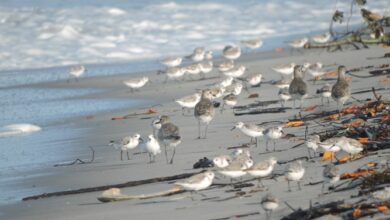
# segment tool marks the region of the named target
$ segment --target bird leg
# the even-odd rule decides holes
[[[291,192],[290,182],[291,181],[287,180],[288,184],[288,192]]]
[[[200,128],[201,124],[200,126],[200,120],[198,120],[198,139],[201,139],[201,135]]]
[[[311,152],[309,147],[308,149],[308,153],[309,157],[309,159],[313,158],[311,156]]]
[[[207,123],[205,129],[204,139],[207,139],[207,135],[208,125]]]
[[[275,153],[276,146],[276,142],[277,141],[273,140],[273,146],[274,146],[273,150]]]
[[[297,181],[299,191],[300,189],[301,191],[301,188],[300,181]]]
[[[130,160],[129,153],[130,152],[126,151],[127,155],[127,159]]]
[[[175,155],[176,148],[174,146],[173,153],[171,159],[169,163],[172,164],[173,164],[173,159]]]
[[[166,161],[167,165],[168,163],[167,149],[166,144],[164,144],[165,153]]]
[[[123,151],[121,149],[120,153],[120,157],[121,161],[123,160],[122,157]]]
[[[266,143],[266,150],[268,153],[269,149],[268,151],[268,146],[269,140],[267,138]]]

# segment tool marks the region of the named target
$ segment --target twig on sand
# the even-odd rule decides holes
[[[92,153],[91,159],[88,161],[82,160],[78,158],[73,161],[69,163],[65,163],[55,164],[54,167],[67,166],[78,164],[88,164],[93,162],[95,158],[95,153],[94,149],[90,146],[88,147],[91,149]]]
[[[241,218],[251,216],[258,215],[261,213],[259,212],[248,212],[250,213],[238,214],[226,217],[218,218],[214,218],[209,220],[226,220],[230,219]]]

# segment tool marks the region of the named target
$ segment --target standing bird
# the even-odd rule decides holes
[[[350,159],[353,159],[354,156],[359,153],[363,151],[363,144],[362,144],[358,141],[354,139],[345,137],[346,136],[342,136],[339,140],[339,145],[341,149],[349,154],[350,154]]]
[[[265,134],[263,133],[265,129],[257,125],[248,123],[239,122],[230,130],[233,130],[237,128],[246,135],[250,137],[251,137],[251,142],[254,137],[256,141],[256,148],[258,145],[258,137],[261,137]]]
[[[281,101],[281,106],[284,108],[287,101],[291,99],[291,95],[289,93],[289,89],[287,88],[281,88],[278,93],[278,95]]]
[[[303,73],[302,70],[302,66],[297,65],[297,66],[294,67],[294,78],[291,82],[289,88],[289,94],[290,94],[292,99],[293,99],[294,104],[293,105],[295,109],[295,102],[296,100],[300,100],[300,109],[302,109],[303,101],[303,99],[307,97],[308,93],[308,89],[307,86],[302,77]]]
[[[305,170],[303,166],[302,167],[302,162],[303,161],[299,160],[291,163],[287,168],[285,174],[288,184],[288,191],[291,192],[290,183],[290,181],[297,181],[299,191],[300,190],[301,190],[300,182],[305,172]]]
[[[311,156],[311,149],[314,153],[314,157],[316,153],[316,151],[319,146],[318,144],[320,143],[320,136],[318,135],[312,135],[314,136],[309,136],[305,141],[305,143],[308,149],[309,158],[313,158]]]
[[[76,79],[74,80],[77,81],[78,81],[78,78],[82,76],[87,70],[84,65],[80,65],[78,66],[74,66],[69,69],[69,74]],[[69,79],[66,81],[69,82]]]
[[[268,193],[267,195],[262,198],[261,203],[262,206],[266,213],[266,218],[267,220],[271,217],[273,210],[277,209],[279,205],[279,200],[275,197],[272,195]]]
[[[254,177],[257,177],[258,179],[258,183],[259,185],[261,184],[264,188],[264,186],[261,181],[261,178],[265,177],[271,174],[277,161],[275,158],[272,157],[267,160],[260,162],[254,165],[250,168],[246,170],[248,174]]]
[[[185,96],[181,98],[176,99],[175,102],[179,104],[182,108],[182,115],[184,115],[184,110],[187,109],[189,110],[190,109],[194,108],[196,104],[200,101],[201,95],[198,93],[196,93],[192,95]]]
[[[243,65],[240,65],[227,71],[223,72],[224,75],[229,77],[230,76],[234,78],[240,77],[245,73],[246,69],[247,68]]]
[[[131,136],[127,136],[123,138],[122,139],[120,143],[116,143],[115,141],[110,141],[109,145],[114,147],[115,148],[119,148],[121,149],[120,154],[120,159],[123,160],[123,156],[122,158],[123,152],[126,152],[127,156],[127,159],[130,160],[129,151],[130,150],[135,149],[142,141],[141,135],[137,133]]]
[[[283,134],[283,127],[281,126],[278,127],[270,128],[267,129],[263,132],[266,140],[266,150],[268,153],[268,144],[271,139],[273,142],[273,147],[274,145],[273,151],[275,151],[276,145],[276,140],[281,138]]]
[[[330,164],[326,165],[323,171],[323,176],[324,180],[322,186],[322,191],[320,192],[324,193],[325,184],[328,183],[330,183],[332,186],[333,187],[335,183],[339,181],[340,179],[339,169],[334,165],[333,164]]]
[[[231,183],[233,183],[233,179],[235,179],[243,176],[248,172],[244,171],[249,168],[253,165],[253,160],[243,155],[242,157],[238,157],[234,160],[227,166],[219,170],[218,172],[225,176],[230,177],[231,179]]]
[[[289,75],[293,73],[294,71],[294,67],[297,65],[294,63],[290,63],[288,64],[282,64],[272,67],[273,70],[283,75]]]
[[[229,94],[223,97],[223,104],[220,111],[222,114],[225,109],[225,105],[232,107],[233,107],[237,104],[238,100],[237,101],[237,96],[233,94]]]
[[[181,137],[179,133],[179,129],[177,126],[170,122],[170,117],[165,115],[164,115],[160,117],[159,124],[161,124],[161,128],[158,131],[158,138],[159,142],[164,144],[165,152],[166,159],[167,163],[171,164],[173,163],[174,155],[175,157],[176,146],[181,143]],[[167,146],[169,147],[173,147],[173,153],[171,158],[169,162],[168,163]]]
[[[199,62],[204,60],[206,52],[204,47],[197,47],[197,49],[196,47],[191,55],[185,57],[185,58],[190,59],[194,62]]]
[[[169,68],[171,67],[175,67],[179,66],[182,62],[182,57],[169,57],[167,58],[166,58],[160,61],[161,63],[162,64]]]
[[[338,78],[336,84],[334,84],[331,91],[331,95],[333,99],[337,102],[337,107],[339,112],[339,114],[341,109],[344,104],[349,98],[351,94],[350,90],[350,86],[346,79],[345,75],[346,71],[346,67],[344,66],[339,66],[338,69]]]
[[[145,144],[145,149],[147,152],[149,156],[149,163],[154,163],[155,161],[155,157],[156,155],[161,153],[161,149],[159,144],[157,140],[155,139],[154,135],[150,134],[148,137],[148,141]]]
[[[149,80],[149,78],[147,77],[143,77],[139,78],[135,78],[128,80],[127,80],[123,82],[126,86],[130,88],[132,93],[133,93],[135,89],[136,90],[144,86]]]
[[[231,163],[232,159],[229,155],[223,155],[215,157],[213,159],[213,165],[219,168],[224,168],[226,167]]]
[[[229,71],[230,70],[234,68],[234,64],[235,65],[233,60],[225,60],[225,61],[221,63],[218,65],[217,66],[218,70],[221,72]]]
[[[201,123],[205,123],[205,130],[204,137],[206,140],[207,136],[207,132],[208,126],[215,114],[215,110],[212,102],[211,101],[211,95],[209,90],[204,90],[202,91],[201,100],[196,104],[195,108],[194,113],[195,118],[198,120],[198,139],[202,138],[201,137],[201,130],[200,132]]]
[[[263,45],[263,41],[259,38],[255,38],[257,39],[244,40],[240,41],[241,44],[246,47],[250,49],[255,49],[259,48]]]
[[[233,60],[238,59],[241,55],[241,48],[238,46],[233,46],[229,45],[225,47],[222,52],[223,53],[223,57],[229,60]]]
[[[312,37],[312,40],[316,43],[326,43],[330,40],[331,36],[332,35],[328,32],[326,32],[326,33],[318,35]]]
[[[184,189],[188,191],[191,191],[191,193],[195,192],[208,188],[212,183],[215,176],[215,174],[214,173],[210,171],[207,171],[202,173],[196,174],[188,178],[175,182],[174,184],[180,186]]]
[[[322,88],[318,89],[316,93],[321,95],[321,101],[323,106],[324,104],[324,98],[326,98],[329,105],[329,99],[331,96],[332,86],[331,88],[330,84],[326,83]]]
[[[304,37],[304,38],[292,41],[288,43],[291,47],[296,49],[303,48],[309,40],[308,38]]]

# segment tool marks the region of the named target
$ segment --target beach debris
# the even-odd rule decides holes
[[[305,125],[305,122],[302,120],[289,120],[284,126],[284,128],[293,127],[297,127]]]
[[[93,162],[95,158],[95,153],[94,149],[90,146],[89,147],[92,153],[91,158],[89,161],[83,160],[78,158],[71,162],[65,163],[63,163],[55,164],[54,167],[69,166],[77,164],[89,164]]]
[[[250,213],[237,214],[226,217],[217,218],[209,219],[210,220],[226,220],[231,219],[242,218],[256,215],[260,215],[260,212],[248,212]]]
[[[206,157],[200,159],[193,165],[193,169],[206,168],[212,167],[214,166],[213,161],[209,159]]]
[[[118,188],[111,188],[107,190],[103,191],[103,192],[100,197],[97,198],[99,201],[104,203],[111,202],[125,201],[132,200],[147,199],[166,196],[174,195],[178,194],[183,193],[186,191],[180,187],[174,187],[168,190],[154,193],[147,194],[133,195],[124,195],[122,194],[120,189]]]

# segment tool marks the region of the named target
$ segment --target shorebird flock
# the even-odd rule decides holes
[[[237,45],[228,45],[221,51],[222,59],[217,65],[213,60],[213,52],[201,47],[195,48],[191,54],[181,57],[171,57],[161,60],[161,64],[166,68],[158,73],[165,75],[164,82],[191,79],[198,76],[200,81],[215,69],[219,73],[220,81],[206,88],[200,88],[194,93],[181,97],[177,97],[174,101],[182,110],[183,115],[193,114],[194,119],[198,124],[198,139],[206,139],[209,126],[217,114],[216,100],[221,100],[220,115],[228,107],[232,108],[237,105],[242,90],[261,85],[262,81],[262,74],[257,72],[247,74],[249,68],[236,62],[242,54],[241,47]],[[212,160],[213,168],[209,168],[207,171],[174,183],[187,191],[196,192],[207,188],[212,184],[215,177],[221,175],[230,178],[231,184],[247,174],[259,180],[258,187],[265,187],[261,181],[266,177],[270,177],[278,163],[276,158],[272,156],[266,160],[258,162],[253,161],[250,150],[238,149],[231,154],[215,156]],[[110,143],[121,150],[121,161],[123,152],[128,153],[138,146],[149,154],[149,163],[155,163],[157,155],[161,154],[161,147],[164,147],[166,163],[173,164],[176,150],[182,141],[179,127],[166,115],[162,115],[152,121],[153,133],[149,134],[145,143],[137,133],[124,138],[120,141]],[[281,80],[274,82],[275,91],[280,99],[282,107],[286,107],[289,100],[293,101],[292,109],[295,109],[295,102],[300,101],[299,109],[302,110],[305,98],[309,96],[308,84],[305,78],[308,74],[312,76],[314,83],[326,73],[321,62],[300,64],[290,63],[269,67],[269,70],[281,74]],[[238,130],[251,139],[250,144],[254,144],[257,148],[261,148],[260,139],[265,141],[265,152],[275,153],[278,140],[284,136],[283,126],[263,127],[251,121],[247,122],[237,121],[231,130]],[[363,145],[354,139],[343,137],[332,138],[321,141],[318,135],[307,136],[305,141],[308,151],[309,158],[315,157],[320,149],[333,152],[344,151],[353,156],[363,151]],[[347,70],[345,66],[339,66],[337,70],[338,76],[336,83],[332,85],[328,84],[316,90],[323,105],[325,105],[323,99],[327,99],[328,104],[331,97],[336,103],[339,111],[350,97],[350,84],[346,79]],[[288,164],[284,172],[284,176],[287,181],[287,189],[291,192],[291,183],[296,182],[299,190],[301,190],[301,182],[305,174],[305,165],[303,161],[297,160]],[[261,204],[266,213],[267,218],[271,217],[272,212],[279,207],[279,200],[271,194],[267,194],[261,199]],[[323,175],[324,181],[323,192],[325,184],[335,184],[340,178],[337,167],[329,165],[324,168]],[[123,82],[134,91],[143,87],[148,81],[148,77],[140,77]],[[249,50],[260,48],[263,44],[263,40],[257,39],[241,41],[241,45]],[[310,40],[307,38],[288,43],[294,48],[301,48]],[[316,42],[327,42],[330,37],[329,33],[312,38]],[[167,156],[169,151],[173,151],[171,156]],[[272,141],[272,150],[268,147]]]

